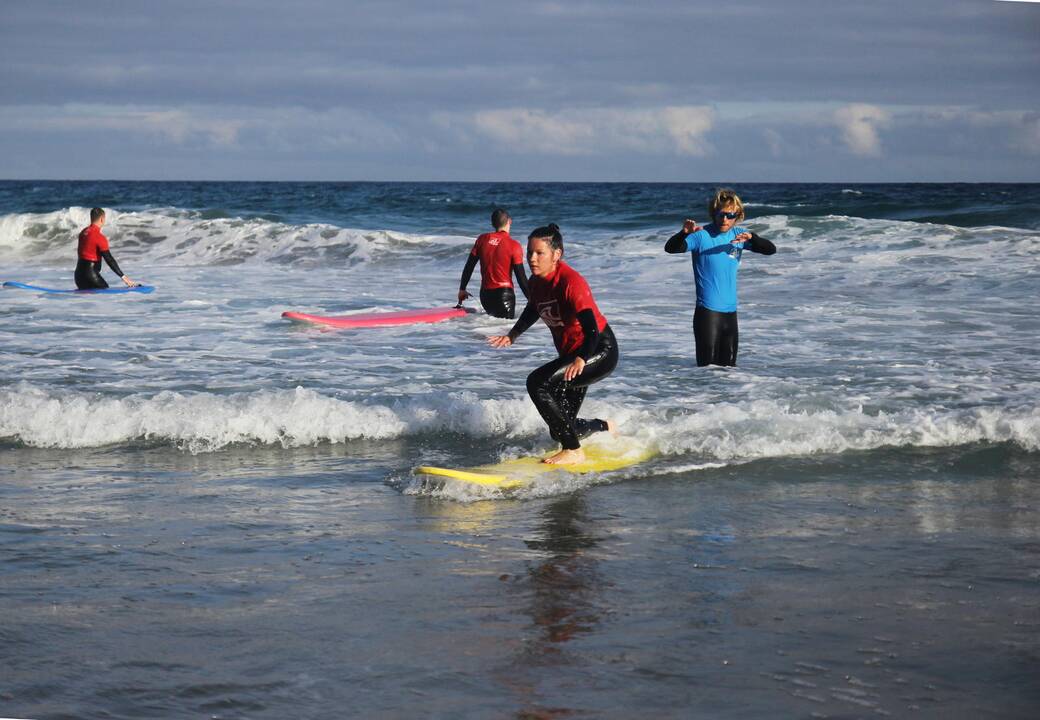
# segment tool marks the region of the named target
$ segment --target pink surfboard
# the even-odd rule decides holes
[[[379,327],[438,322],[449,319],[463,316],[476,311],[469,308],[450,307],[389,312],[378,312],[339,316],[319,316],[287,311],[282,313],[283,318],[298,322],[316,324],[339,328]]]

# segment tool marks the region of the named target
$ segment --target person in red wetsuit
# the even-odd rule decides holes
[[[91,224],[79,233],[78,242],[78,260],[74,276],[77,289],[103,289],[109,287],[108,283],[100,276],[101,260],[104,259],[108,265],[122,280],[129,287],[137,287],[139,283],[134,282],[122,272],[111,253],[108,240],[101,230],[106,218],[104,210],[95,206],[90,213]]]
[[[540,317],[550,329],[559,357],[531,372],[527,379],[527,389],[537,409],[549,427],[550,435],[562,445],[561,451],[545,459],[546,463],[571,464],[583,462],[586,458],[579,441],[592,433],[615,429],[611,420],[581,419],[577,415],[589,386],[607,376],[615,369],[619,357],[616,339],[605,317],[600,313],[587,283],[581,275],[562,260],[564,242],[557,225],[551,224],[537,229],[530,234],[527,255],[532,274],[528,289],[528,304],[507,335],[490,337],[488,341],[493,348],[508,347]]]
[[[525,297],[529,292],[523,265],[523,250],[519,243],[509,235],[512,220],[507,211],[500,208],[491,213],[491,222],[496,232],[481,234],[473,246],[463,271],[458,294],[459,304],[471,296],[466,289],[476,263],[480,261],[481,273],[480,303],[487,313],[495,317],[512,319],[515,315],[515,293],[510,275],[512,271]]]

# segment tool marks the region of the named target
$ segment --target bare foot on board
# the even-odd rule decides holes
[[[617,437],[619,433],[617,427],[617,423],[612,419],[608,419],[605,421],[607,426],[607,430],[611,435],[613,437]]]
[[[570,465],[584,462],[586,459],[584,451],[580,448],[572,450],[565,449],[543,460],[543,462],[549,464]]]

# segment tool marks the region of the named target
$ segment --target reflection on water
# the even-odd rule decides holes
[[[530,617],[530,624],[520,626],[521,636],[514,659],[499,675],[499,679],[516,696],[519,707],[514,716],[523,720],[540,720],[588,714],[578,707],[546,706],[543,699],[560,695],[542,686],[553,681],[553,676],[545,674],[545,667],[562,668],[571,664],[573,660],[566,651],[566,644],[596,631],[601,619],[598,597],[605,583],[598,570],[598,562],[591,550],[601,541],[587,519],[584,494],[573,494],[550,502],[540,511],[540,524],[534,537],[524,540],[524,545],[536,554],[539,560],[528,560],[526,576],[516,578],[507,587],[522,594],[521,611]]]
[[[540,631],[533,640],[525,645],[525,662],[535,663],[559,656],[561,649],[558,644],[569,642],[579,633],[592,632],[599,619],[595,606],[595,595],[601,581],[597,571],[597,561],[587,551],[596,545],[598,538],[585,528],[583,520],[584,500],[579,493],[551,503],[542,513],[543,524],[541,537],[525,541],[526,547],[546,554],[545,559],[529,568],[528,575],[531,598],[528,611],[536,628]]]
[[[330,707],[345,707],[365,718],[422,713],[432,717],[810,717],[1035,717],[1038,603],[1037,457],[1003,447],[896,451],[776,460],[611,483],[556,497],[469,502],[403,494],[384,479],[415,464],[415,448],[357,444],[346,447],[230,451],[200,456],[150,449],[5,452],[0,470],[0,642],[4,668],[3,715],[53,717],[58,704],[78,707],[81,716],[176,717],[199,715],[266,717],[319,716]]]

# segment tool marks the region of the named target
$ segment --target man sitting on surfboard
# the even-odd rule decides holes
[[[518,284],[526,297],[529,291],[523,264],[523,250],[519,243],[509,235],[512,220],[507,211],[500,208],[491,213],[491,222],[496,232],[479,235],[472,249],[463,271],[457,300],[460,304],[472,295],[465,291],[477,261],[481,263],[481,278],[480,301],[486,312],[495,317],[511,319],[515,317],[515,294],[509,272],[514,274]]]
[[[90,213],[91,224],[80,232],[78,240],[78,260],[74,277],[77,289],[104,289],[110,286],[100,275],[101,261],[102,257],[111,269],[117,274],[128,287],[138,287],[139,283],[134,282],[122,272],[110,251],[108,240],[101,230],[106,218],[105,212],[102,208],[94,207]]]
[[[579,440],[593,433],[615,429],[610,421],[580,419],[577,415],[589,386],[610,374],[618,363],[617,342],[607,320],[600,312],[585,279],[562,260],[563,239],[556,224],[535,229],[530,235],[527,253],[532,275],[529,285],[528,303],[508,335],[489,337],[489,344],[497,348],[508,347],[540,317],[550,329],[559,357],[531,372],[527,379],[527,389],[537,409],[549,427],[550,435],[562,445],[562,450],[543,461],[554,464],[578,464],[586,459]]]

